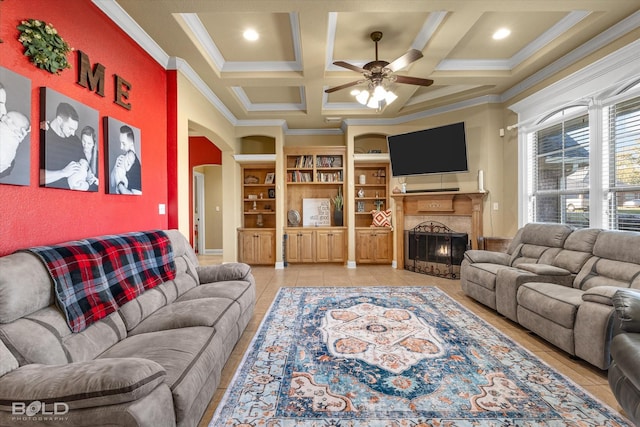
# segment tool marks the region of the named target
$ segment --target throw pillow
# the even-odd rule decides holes
[[[383,211],[371,211],[373,220],[371,227],[391,227],[391,208]]]

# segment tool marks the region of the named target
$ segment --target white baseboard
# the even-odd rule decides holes
[[[284,262],[280,261],[275,263],[275,269],[284,269]]]
[[[395,269],[397,269],[397,264],[396,260],[393,260],[391,264],[391,267]]]
[[[357,267],[356,262],[354,261],[347,261],[347,268],[354,269]]]
[[[223,255],[223,249],[207,249],[205,248],[204,254],[207,255]]]

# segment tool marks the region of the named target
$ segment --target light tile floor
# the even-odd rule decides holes
[[[436,286],[474,313],[538,356],[542,360],[577,383],[596,397],[618,411],[623,412],[609,388],[606,373],[581,360],[577,360],[511,321],[463,294],[458,280],[449,280],[392,268],[388,265],[359,266],[352,270],[343,265],[331,264],[297,264],[278,270],[270,266],[253,266],[252,270],[257,284],[257,302],[254,315],[224,368],[221,382],[200,422],[199,427],[207,427],[246,350],[280,287],[333,286]],[[198,258],[202,265],[221,263],[221,257],[205,255]]]

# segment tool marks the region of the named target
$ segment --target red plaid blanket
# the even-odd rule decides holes
[[[68,323],[73,332],[80,332],[94,322],[107,316],[128,301],[132,300],[145,291],[175,277],[175,267],[172,248],[168,237],[163,231],[148,231],[98,237],[51,246],[43,246],[26,249],[41,258],[48,269],[54,282],[56,302],[65,315]]]

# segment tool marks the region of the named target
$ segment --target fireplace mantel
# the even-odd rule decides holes
[[[396,228],[395,232],[396,244],[396,264],[398,269],[404,269],[404,232],[405,216],[426,216],[430,215],[447,216],[469,216],[471,220],[471,233],[470,237],[472,248],[477,249],[477,238],[483,235],[483,202],[488,193],[484,192],[425,192],[423,193],[397,193],[391,195],[395,203],[395,218]]]

